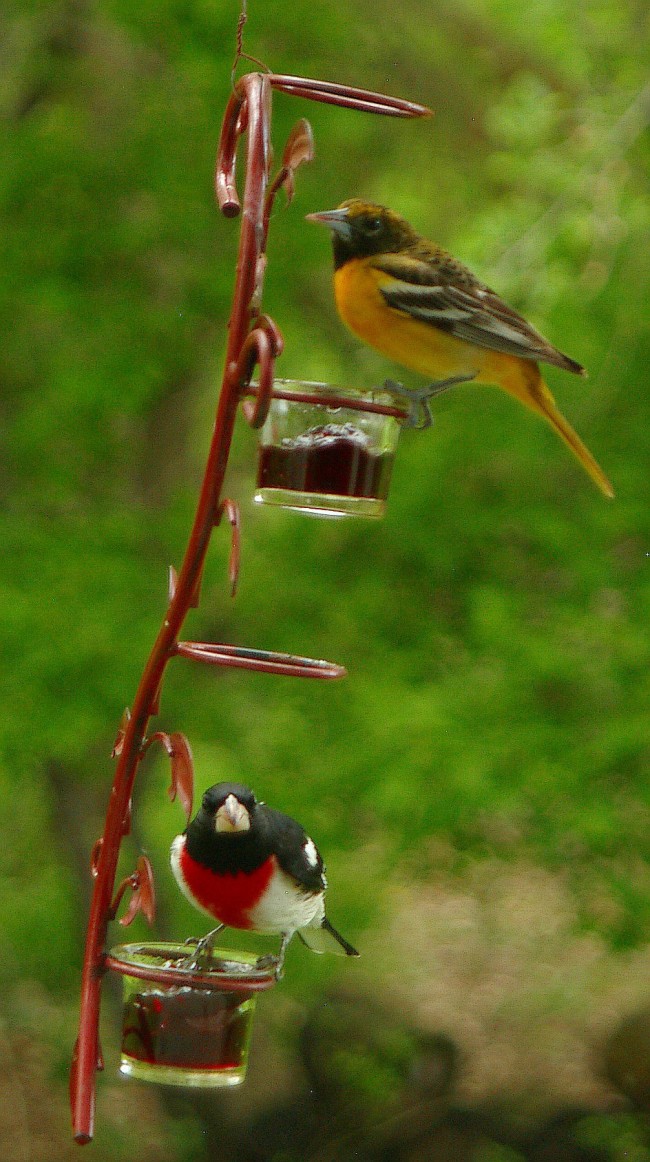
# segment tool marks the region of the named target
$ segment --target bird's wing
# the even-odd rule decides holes
[[[474,277],[468,269],[454,260],[433,262],[401,255],[382,255],[371,264],[389,279],[380,283],[380,291],[387,305],[425,323],[430,324],[468,343],[528,359],[550,363],[576,373],[585,373],[580,364],[566,356],[551,344],[517,312],[500,299],[498,295]]]
[[[306,893],[318,893],[324,891],[327,885],[324,873],[324,865],[318,849],[299,823],[280,812],[264,807],[274,853],[282,870],[292,877]]]

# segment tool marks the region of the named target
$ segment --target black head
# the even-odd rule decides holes
[[[240,835],[249,832],[257,805],[257,801],[251,789],[241,784],[232,782],[223,782],[210,787],[203,795],[201,808],[196,816],[196,822],[217,834],[230,835]]]
[[[201,864],[220,874],[254,870],[264,862],[271,850],[266,832],[263,814],[253,792],[242,784],[231,782],[222,782],[211,787],[204,793],[201,807],[185,831],[187,849],[192,857]]]
[[[355,199],[344,201],[336,210],[307,215],[307,220],[327,226],[332,232],[335,265],[337,269],[352,258],[360,258],[382,253],[397,253],[414,244],[418,236],[406,220],[384,206]]]

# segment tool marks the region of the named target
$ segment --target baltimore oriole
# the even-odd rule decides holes
[[[611,484],[580,438],[562,415],[536,364],[538,360],[584,376],[584,367],[555,348],[521,316],[448,252],[417,234],[407,221],[386,207],[352,198],[334,210],[307,215],[308,220],[326,225],[333,234],[335,300],[341,318],[351,331],[391,360],[434,379],[470,378],[475,382],[499,386],[542,417],[555,429],[606,497],[614,497]]]

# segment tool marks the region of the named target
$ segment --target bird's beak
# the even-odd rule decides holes
[[[250,816],[247,808],[231,793],[216,813],[215,830],[220,833],[249,831],[251,823]]]
[[[330,229],[333,233],[345,238],[349,238],[351,231],[347,207],[343,207],[333,210],[313,213],[306,215],[306,220],[312,222],[323,225]]]

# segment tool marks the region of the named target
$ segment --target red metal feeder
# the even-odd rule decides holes
[[[158,713],[160,690],[170,660],[266,671],[278,675],[331,679],[345,675],[345,668],[325,661],[242,646],[179,641],[181,630],[189,609],[198,606],[203,569],[213,530],[226,516],[232,531],[230,582],[234,594],[239,568],[239,512],[236,504],[221,495],[239,404],[243,402],[246,418],[255,428],[264,426],[274,392],[274,365],[284,346],[277,324],[261,312],[267,234],[274,198],[282,187],[290,198],[295,170],[313,155],[309,122],[300,120],[288,140],[279,172],[271,179],[272,154],[270,136],[272,90],[353,109],[401,117],[425,116],[429,111],[420,105],[341,85],[289,76],[249,73],[236,82],[225,113],[216,169],[216,194],[225,217],[236,217],[242,209],[234,176],[239,139],[246,134],[246,175],[233,307],[229,323],[225,366],[212,438],[197,509],[180,571],[170,570],[169,602],[130,709],[123,717],[112,754],[117,763],[103,834],[92,849],[91,866],[94,883],[82,975],[79,1032],[73,1056],[70,1087],[74,1139],[81,1145],[93,1139],[96,1071],[104,1067],[98,1034],[102,977],[111,969],[127,979],[127,1018],[122,1047],[122,1068],[129,1073],[176,1084],[218,1084],[238,1082],[243,1077],[252,1009],[257,992],[273,985],[273,972],[260,974],[237,953],[238,966],[222,968],[191,970],[179,963],[181,945],[127,947],[106,953],[108,927],[127,892],[132,893],[128,909],[119,922],[127,925],[140,910],[151,923],[155,911],[152,868],[144,855],[138,859],[136,871],[114,889],[121,840],[130,832],[131,799],[136,772],[151,743],[160,741],[170,758],[172,770],[171,798],[178,796],[189,818],[192,798],[192,763],[189,745],[181,733],[147,732],[151,718]],[[208,1049],[202,1043],[206,1026],[215,1034]],[[363,402],[365,410],[387,409],[381,404]],[[250,385],[256,367],[259,384]],[[394,418],[404,413],[388,408]],[[383,503],[380,495],[365,498]]]

